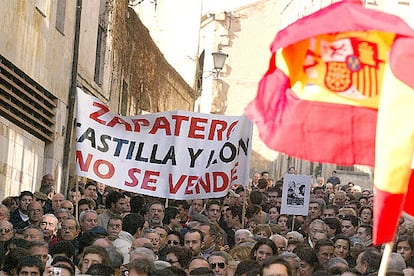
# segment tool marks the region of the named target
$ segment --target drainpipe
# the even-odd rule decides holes
[[[80,26],[81,20],[82,0],[77,0],[76,7],[76,13],[75,32],[74,39],[73,56],[72,65],[71,84],[68,96],[67,114],[68,114],[67,120],[64,146],[63,151],[62,174],[62,179],[61,192],[66,195],[68,194],[69,170],[69,159],[72,153],[71,148],[72,132],[74,125],[74,110],[76,97],[77,79],[77,72],[79,49],[79,44]]]

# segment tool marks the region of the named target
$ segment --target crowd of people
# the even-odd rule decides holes
[[[0,206],[0,253],[1,275],[130,275],[209,275],[213,276],[252,275],[308,276],[315,275],[377,275],[381,260],[383,247],[372,245],[373,193],[351,183],[343,184],[334,172],[326,182],[323,177],[318,177],[311,190],[308,216],[281,214],[283,180],[273,181],[268,172],[254,173],[248,186],[233,186],[225,198],[184,200],[167,200],[119,190],[94,181],[80,182],[65,195],[55,192],[56,184],[52,174],[44,175],[39,191],[22,191],[19,195],[6,197]],[[401,218],[396,237],[394,251],[390,257],[387,275],[414,275],[414,224],[409,218]],[[296,173],[290,169],[288,173]]]

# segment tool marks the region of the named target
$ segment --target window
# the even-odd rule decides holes
[[[107,28],[107,16],[106,1],[102,0],[100,2],[98,30],[97,31],[97,39],[96,54],[95,65],[94,80],[100,87],[103,83],[103,78],[105,59],[106,48]]]
[[[0,115],[6,118],[38,138],[48,143],[53,142],[54,138],[55,129],[57,98],[52,94],[20,70],[4,57],[0,55]]]
[[[56,28],[63,36],[64,34],[65,21],[66,5],[66,0],[59,0],[57,1],[56,18]]]

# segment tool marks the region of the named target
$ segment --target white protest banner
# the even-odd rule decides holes
[[[296,215],[302,215],[307,216],[308,214],[310,196],[311,184],[311,177],[307,175],[285,174],[283,178],[283,186],[282,197],[281,214]]]
[[[252,123],[244,116],[228,116],[207,114],[183,111],[174,111],[135,116],[123,117],[110,111],[104,103],[95,97],[88,95],[78,88],[77,99],[78,107],[77,111],[76,140],[76,164],[77,174],[114,187],[141,194],[165,198],[176,199],[214,198],[226,196],[230,187],[234,184],[247,185],[248,180],[252,138]]]

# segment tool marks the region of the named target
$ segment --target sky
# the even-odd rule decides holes
[[[259,1],[257,0],[204,0],[203,3],[203,14],[204,14],[208,12],[228,10],[233,10],[239,7],[253,3]]]

